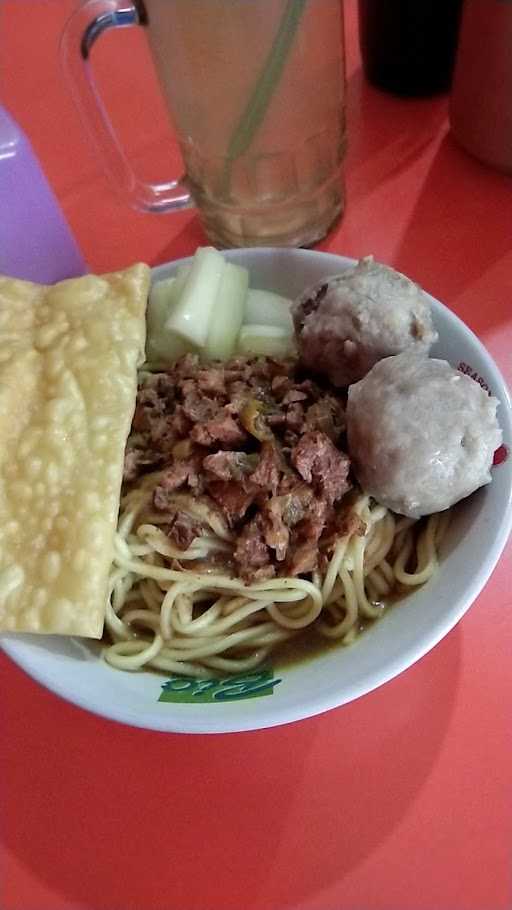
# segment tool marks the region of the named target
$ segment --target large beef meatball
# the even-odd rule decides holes
[[[365,378],[350,387],[348,394],[347,419],[348,444],[355,472],[361,486],[381,503],[396,512],[414,518],[446,509],[491,480],[490,470],[494,453],[501,443],[502,435],[496,416],[498,402],[469,377],[460,373],[445,361],[417,356],[407,352],[384,359],[376,364]]]
[[[433,327],[428,298],[417,285],[405,276],[391,268],[376,263],[372,257],[366,257],[356,266],[308,290],[295,301],[292,310],[301,359],[306,367],[318,373],[324,373],[336,387],[344,387],[359,380],[382,358],[408,350],[427,355],[438,336]]]

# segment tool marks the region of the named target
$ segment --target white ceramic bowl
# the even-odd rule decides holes
[[[280,668],[278,663],[266,674],[254,674],[248,679],[202,686],[150,672],[124,673],[112,669],[99,658],[99,645],[72,638],[7,635],[1,640],[5,652],[33,678],[63,698],[97,714],[134,726],[163,731],[188,732],[230,732],[269,727],[308,717],[351,701],[383,684],[413,664],[442,639],[460,619],[483,588],[498,559],[508,537],[512,522],[512,458],[493,470],[493,482],[459,506],[442,550],[442,563],[436,577],[392,609],[351,647],[333,649],[305,663]],[[333,275],[354,264],[347,258],[310,251],[282,249],[256,249],[227,252],[226,258],[250,268],[252,286],[272,290],[293,298],[310,284]],[[512,446],[512,427],[510,401],[504,381],[490,355],[469,329],[446,307],[431,297],[433,313],[440,340],[431,353],[456,365],[467,363],[501,401],[498,413],[506,447]],[[155,280],[173,275],[181,261],[154,269]]]

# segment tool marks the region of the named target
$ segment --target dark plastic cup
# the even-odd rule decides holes
[[[450,88],[456,49],[462,0],[359,0],[360,42],[364,71],[368,81],[377,87],[401,96],[427,96],[446,91]]]

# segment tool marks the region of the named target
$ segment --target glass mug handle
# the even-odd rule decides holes
[[[98,151],[111,181],[119,187],[135,208],[153,212],[164,212],[182,209],[193,204],[184,177],[167,183],[155,184],[144,182],[137,177],[120,145],[97,91],[90,68],[90,51],[98,39],[106,30],[146,24],[146,16],[143,3],[136,0],[132,3],[127,0],[89,0],[73,13],[66,24],[61,41],[62,63],[73,97],[86,129]]]

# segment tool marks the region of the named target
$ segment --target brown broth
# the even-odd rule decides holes
[[[305,629],[296,636],[278,646],[268,657],[275,669],[280,670],[307,663],[322,655],[344,648],[352,648],[363,634],[384,616],[387,612],[406,598],[417,589],[398,584],[395,588],[387,597],[380,616],[374,619],[359,619],[358,634],[355,640],[349,644],[344,644],[342,639],[330,639],[323,637],[315,627]]]

